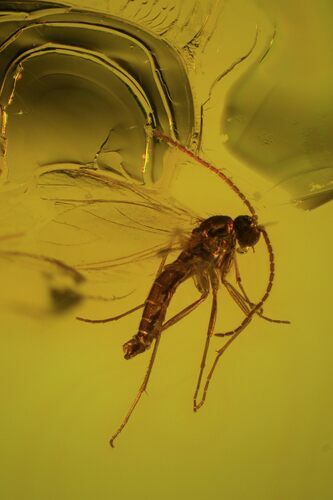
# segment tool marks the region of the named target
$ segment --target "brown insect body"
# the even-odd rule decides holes
[[[234,218],[222,215],[213,216],[201,222],[192,232],[177,259],[170,264],[165,265],[166,253],[146,301],[116,316],[103,319],[91,319],[79,317],[77,319],[90,323],[105,323],[118,320],[142,308],[144,310],[137,334],[123,345],[125,359],[129,359],[147,350],[153,343],[153,347],[146,373],[133,402],[119,427],[113,435],[110,441],[111,446],[127,424],[147,387],[155,360],[162,332],[175,324],[196,309],[211,292],[212,304],[198,378],[193,398],[193,408],[195,412],[204,404],[211,379],[219,361],[226,350],[245,329],[255,315],[270,322],[281,323],[289,323],[289,321],[272,319],[263,315],[263,306],[270,294],[275,274],[274,253],[268,234],[264,227],[258,225],[256,212],[247,198],[226,174],[192,152],[172,138],[158,130],[152,130],[152,136],[157,139],[180,151],[217,176],[227,184],[242,201],[252,215],[242,215]],[[269,274],[265,292],[258,302],[252,303],[243,286],[236,258],[236,249],[246,251],[247,247],[254,247],[259,240],[261,234],[269,256]],[[241,323],[232,331],[214,334],[218,305],[217,292],[221,283],[245,315]],[[165,322],[166,312],[177,287],[188,278],[193,278],[196,286],[200,293],[200,297]],[[211,337],[230,337],[217,351],[213,362],[202,385]],[[235,269],[236,287],[228,281],[228,274],[232,264]]]
[[[257,227],[254,217],[240,216],[234,220],[230,217],[221,215],[208,218],[195,228],[186,243],[184,249],[175,261],[165,267],[155,280],[146,301],[138,333],[122,346],[127,360],[148,349],[161,331],[169,303],[178,286],[188,278],[193,277],[199,292],[208,294],[210,285],[214,288],[218,289],[218,275],[222,279],[226,276],[232,263],[237,242],[242,247],[256,244],[259,238],[260,231]]]

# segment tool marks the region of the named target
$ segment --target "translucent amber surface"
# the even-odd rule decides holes
[[[333,497],[332,478],[332,363],[333,351],[331,310],[333,117],[332,8],[331,1],[261,0],[112,0],[71,2],[0,1],[0,322],[1,326],[0,383],[1,406],[0,497],[7,500],[140,499],[329,500]],[[90,324],[77,321],[76,316],[98,319],[117,315],[145,301],[166,247],[173,246],[167,261],[174,259],[198,220],[214,215],[248,214],[247,208],[230,187],[183,152],[156,139],[153,132],[157,129],[226,173],[250,201],[271,239],[276,264],[274,285],[264,308],[267,317],[291,320],[291,325],[269,323],[256,316],[226,353],[216,371],[203,409],[193,415],[192,401],[209,320],[211,298],[163,335],[148,390],[113,450],[107,442],[121,422],[143,378],[149,359],[149,351],[129,361],[123,359],[122,345],[137,332],[141,311],[112,323]],[[253,303],[259,302],[268,283],[269,259],[262,241],[254,249],[238,257],[243,284]],[[217,333],[239,326],[245,315],[222,288],[218,298]],[[199,297],[192,279],[178,287],[167,314],[167,319]],[[214,337],[208,359],[210,366],[224,339]]]

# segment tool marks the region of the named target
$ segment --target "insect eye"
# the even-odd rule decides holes
[[[258,241],[260,237],[260,230],[254,218],[249,216],[238,216],[234,221],[234,225],[237,239],[240,247],[250,247],[255,245]]]

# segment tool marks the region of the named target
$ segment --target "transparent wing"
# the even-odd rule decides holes
[[[165,251],[172,253],[180,250],[184,239],[192,229],[198,218],[188,210],[164,196],[162,190],[148,188],[111,172],[102,172],[76,164],[43,166],[33,184],[14,194],[14,188],[2,200],[2,237],[0,241],[0,263],[4,294],[0,301],[8,306],[5,290],[11,289],[12,302],[22,311],[26,305],[30,312],[54,312],[67,309],[85,299],[85,303],[91,303],[93,313],[99,309],[98,303],[102,304],[101,314],[105,314],[106,302],[131,295],[141,288],[138,298],[131,296],[129,301],[143,300]],[[6,237],[13,227],[22,233],[19,238]],[[31,302],[30,285],[36,286],[35,301]],[[22,290],[22,296],[18,304],[15,298],[18,289]],[[81,275],[80,284],[75,280]]]
[[[18,314],[28,314],[29,316],[41,318],[47,315],[55,315],[64,313],[80,303],[83,298],[81,287],[85,280],[82,273],[58,259],[21,250],[19,245],[24,243],[24,234],[8,234],[0,236],[0,270],[2,285],[0,289],[0,309],[4,312]]]
[[[183,241],[191,231],[199,218],[194,214],[163,194],[162,190],[148,188],[111,172],[101,172],[85,166],[73,164],[45,166],[39,174],[36,183],[35,196],[43,212],[38,228],[33,237],[37,245],[39,254],[58,259],[82,273],[86,279],[85,292],[86,296],[98,296],[102,298],[127,296],[137,289],[146,279],[145,292],[155,273],[162,257],[166,251],[170,252],[170,258],[180,251]]]
[[[74,264],[88,268],[90,260],[96,266],[99,261],[105,266],[107,260],[113,268],[121,262],[129,262],[139,251],[142,258],[158,253],[158,250],[170,244],[170,239],[177,239],[179,234],[187,235],[198,217],[172,200],[165,198],[160,191],[150,189],[107,173],[103,174],[92,169],[77,166],[53,168],[44,172],[39,177],[37,185],[39,197],[46,202],[53,213],[48,222],[38,235],[40,240],[55,246],[64,246],[68,249],[61,251]],[[75,254],[74,248],[80,246],[80,254]]]

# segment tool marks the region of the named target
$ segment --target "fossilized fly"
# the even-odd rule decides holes
[[[143,312],[137,333],[123,345],[124,359],[130,359],[147,350],[154,345],[145,377],[131,406],[120,426],[111,438],[110,443],[113,448],[115,440],[125,427],[147,386],[156,356],[162,332],[182,319],[196,308],[211,294],[212,298],[212,305],[203,353],[197,382],[194,394],[193,406],[195,411],[203,405],[212,376],[219,360],[228,347],[248,325],[255,314],[269,321],[288,324],[288,321],[274,320],[263,315],[263,306],[269,295],[273,284],[274,274],[274,253],[267,233],[264,227],[259,225],[255,211],[248,199],[226,175],[212,165],[200,158],[171,138],[158,131],[153,131],[156,140],[161,140],[191,157],[197,162],[223,179],[240,198],[249,211],[251,215],[240,215],[233,219],[227,215],[215,215],[200,221],[192,230],[191,234],[182,243],[182,247],[178,256],[173,262],[165,264],[169,252],[165,251],[155,279],[145,302],[123,313],[113,317],[99,320],[78,317],[79,320],[94,323],[104,323],[120,319],[142,308]],[[249,298],[242,283],[237,263],[237,251],[243,252],[257,244],[262,235],[269,254],[269,275],[265,292],[257,303],[253,303]],[[246,316],[238,327],[231,331],[223,333],[214,333],[218,305],[217,293],[220,286],[224,287]],[[188,278],[193,278],[196,287],[200,293],[200,297],[167,321],[165,319],[170,302],[177,288]],[[221,337],[230,337],[218,351],[203,387],[201,398],[199,398],[207,356],[211,339],[214,334]],[[232,267],[235,269],[237,286],[233,285],[227,278]]]

